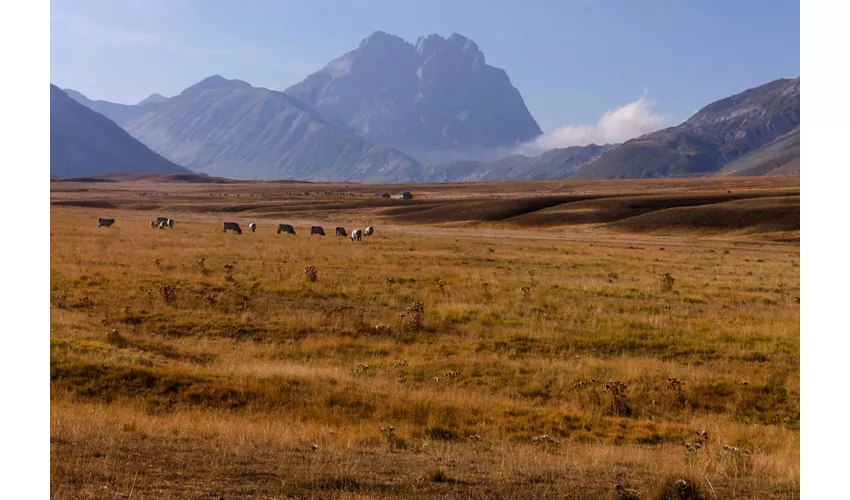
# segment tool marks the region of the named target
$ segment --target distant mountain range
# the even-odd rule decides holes
[[[628,141],[584,166],[568,177],[578,179],[649,178],[688,175],[710,175],[721,172],[726,165],[799,128],[800,118],[800,78],[780,79],[709,104],[680,125],[648,134]]]
[[[476,44],[460,35],[421,37],[413,44],[379,31],[362,41],[356,49],[336,59],[284,92],[254,87],[243,81],[226,79],[218,75],[204,79],[170,99],[156,93],[134,105],[92,100],[76,91],[65,89],[74,100],[114,121],[142,143],[174,163],[205,174],[241,179],[297,179],[317,181],[408,182],[448,182],[567,179],[602,179],[722,175],[757,175],[799,172],[799,78],[778,80],[710,104],[681,124],[618,144],[576,146],[550,150],[536,156],[516,155],[517,147],[542,133],[504,71],[487,65]]]
[[[140,172],[185,173],[189,171],[156,154],[116,124],[102,115],[78,103],[57,87],[51,84],[50,89],[50,176],[69,177],[77,177],[109,172]]]
[[[415,160],[389,147],[375,145],[332,123],[311,107],[284,93],[253,87],[245,82],[212,76],[186,89],[175,97],[149,107],[146,113],[122,123],[123,127],[135,137],[166,157],[197,172],[239,179],[275,179],[288,178],[321,181],[326,180],[365,180],[375,182],[401,182],[416,174],[421,167]]]

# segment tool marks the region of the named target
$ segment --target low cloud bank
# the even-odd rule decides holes
[[[617,108],[607,111],[595,125],[567,125],[559,127],[554,130],[518,147],[517,152],[528,155],[538,154],[550,149],[589,145],[593,143],[598,144],[622,143],[627,140],[674,125],[672,117],[664,115],[655,114],[652,109],[656,103],[648,98],[646,90],[637,100]]]

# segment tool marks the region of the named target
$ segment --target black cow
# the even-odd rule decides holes
[[[233,232],[237,234],[242,234],[242,232],[241,228],[238,223],[234,222],[224,222],[222,232],[227,232],[227,230],[231,230]]]
[[[277,229],[277,234],[279,234],[283,232],[290,234],[295,235],[296,233],[294,229],[291,225],[287,224],[279,224],[278,231]]]

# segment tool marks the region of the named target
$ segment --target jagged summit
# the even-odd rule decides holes
[[[445,38],[436,34],[420,37],[412,44],[395,35],[377,31],[362,40],[357,48],[337,58],[286,91],[313,106],[330,119],[375,143],[398,148],[414,157],[423,158],[436,154],[511,147],[540,135],[541,130],[527,109],[519,91],[512,86],[505,71],[487,65],[483,54],[475,42],[456,32]]]

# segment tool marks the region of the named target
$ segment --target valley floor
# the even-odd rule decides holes
[[[51,183],[51,489],[53,498],[630,498],[675,498],[676,480],[684,479],[705,498],[800,498],[799,178],[727,183],[723,180],[668,183],[517,184],[423,187],[414,200],[372,200],[380,186],[156,183],[149,181]],[[350,229],[374,224],[376,233],[358,244],[332,235],[336,225]],[[175,218],[174,230],[149,229],[148,222],[161,214]],[[238,220],[245,231],[241,236],[220,232],[223,220]],[[297,236],[276,235],[277,222],[293,223]],[[715,205],[706,218],[728,222],[712,224],[689,208]],[[96,217],[116,216],[113,228],[96,228]],[[311,224],[324,224],[327,237],[309,236]],[[671,220],[666,210],[690,211]],[[250,220],[259,223],[256,234],[246,231]],[[594,213],[592,219],[576,219],[575,213]]]

